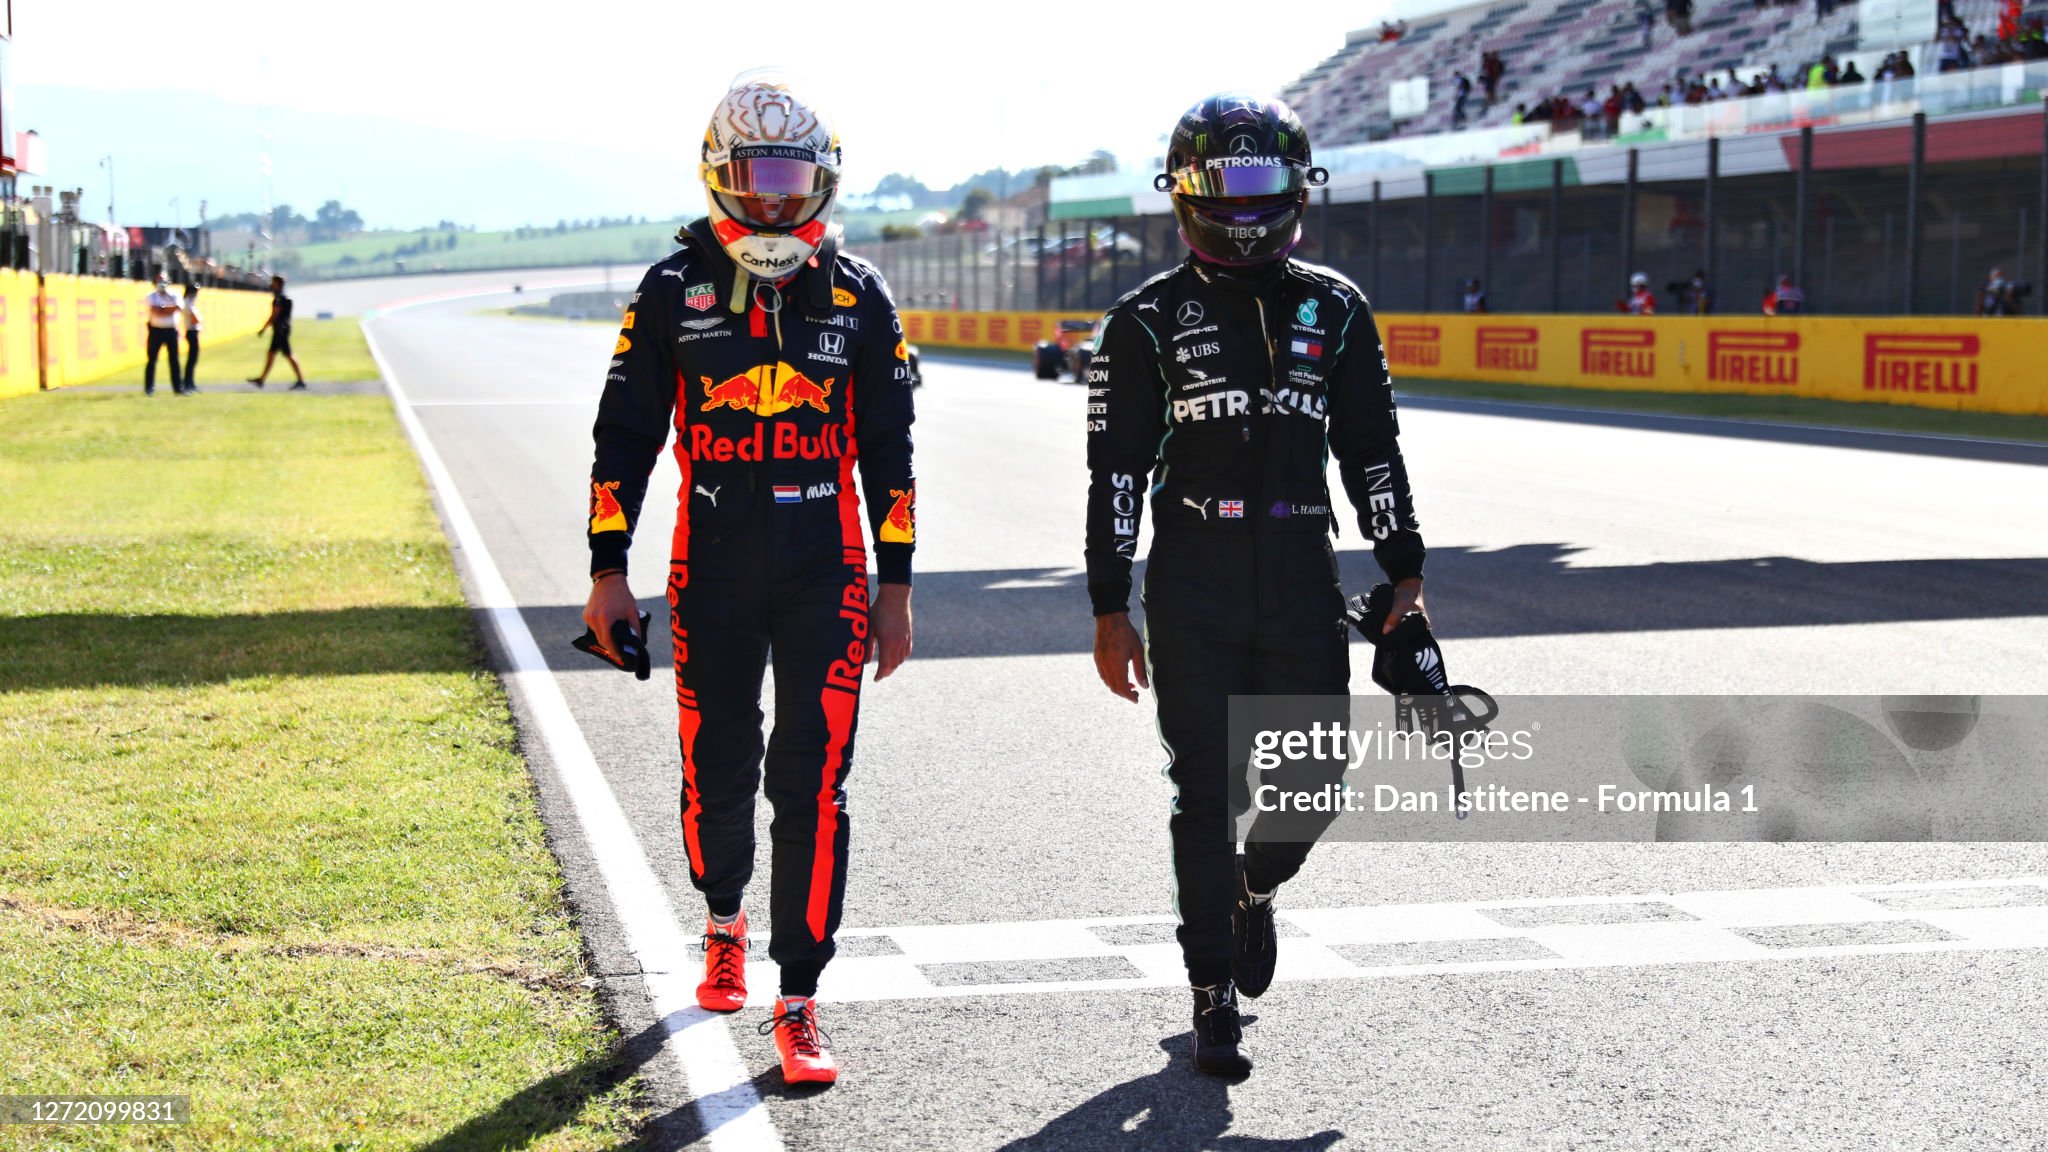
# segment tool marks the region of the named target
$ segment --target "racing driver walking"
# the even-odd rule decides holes
[[[1346,696],[1349,679],[1347,624],[1330,534],[1337,526],[1325,474],[1331,453],[1378,562],[1397,590],[1385,629],[1422,605],[1423,546],[1398,445],[1394,401],[1375,321],[1357,286],[1335,272],[1291,259],[1311,186],[1322,182],[1300,120],[1284,103],[1226,92],[1188,109],[1171,135],[1161,188],[1168,192],[1190,258],[1121,299],[1107,314],[1090,372],[1086,559],[1098,675],[1113,692],[1135,702],[1150,677],[1175,800],[1169,824],[1183,957],[1193,989],[1195,1064],[1223,1077],[1250,1073],[1236,997],[1262,995],[1276,969],[1273,892],[1299,870],[1328,815],[1268,836],[1270,812],[1252,825],[1240,862],[1232,830],[1244,752],[1227,748],[1227,701],[1233,695]],[[1149,496],[1155,526],[1143,591],[1148,633],[1142,641],[1127,612],[1145,497]]]
[[[780,76],[759,71],[738,76],[711,119],[701,151],[710,212],[677,235],[682,249],[649,268],[624,315],[595,425],[589,530],[593,586],[583,616],[596,637],[609,638],[614,622],[639,620],[626,576],[628,550],[654,463],[673,425],[681,482],[668,572],[682,764],[681,829],[693,883],[708,904],[701,1006],[731,1012],[745,1005],[748,926],[741,899],[754,867],[755,791],[763,786],[772,807],[769,957],[779,966],[780,991],[769,1023],[787,1083],[832,1083],[838,1070],[818,1025],[815,995],[840,921],[849,849],[844,784],[853,760],[863,665],[873,659],[879,681],[908,658],[914,514],[911,375],[894,305],[874,266],[838,251],[830,220],[840,169],[840,142],[824,117]],[[764,744],[759,695],[771,656],[775,678],[773,727]],[[870,584],[862,501],[875,540],[876,586]]]

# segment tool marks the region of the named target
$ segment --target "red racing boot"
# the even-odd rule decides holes
[[[778,997],[774,1016],[759,1027],[761,1034],[773,1031],[785,1084],[830,1084],[836,1082],[837,1072],[836,1061],[825,1046],[829,1040],[818,1027],[816,1001],[810,997]]]
[[[732,925],[722,926],[708,919],[702,940],[705,954],[705,977],[697,989],[697,1001],[704,1009],[717,1012],[733,1012],[743,1008],[746,999],[745,964],[747,948],[746,921],[743,910]]]

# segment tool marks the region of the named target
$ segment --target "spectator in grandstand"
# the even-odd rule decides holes
[[[1490,51],[1482,55],[1482,78],[1484,83],[1486,102],[1489,109],[1497,101],[1500,82],[1506,71],[1506,67],[1503,57],[1496,51]]]
[[[1781,274],[1774,289],[1767,291],[1762,302],[1763,315],[1796,315],[1805,312],[1805,300],[1803,291],[1796,286],[1790,274]]]
[[[2019,300],[2030,291],[2030,286],[2016,284],[2006,278],[2001,268],[1994,267],[1976,293],[1975,315],[1979,317],[2015,316],[2020,313]]]
[[[196,304],[196,298],[199,288],[195,282],[188,282],[184,287],[180,308],[184,322],[186,350],[184,373],[185,392],[196,392],[196,366],[199,359],[202,319]]]
[[[1609,94],[1601,103],[1600,114],[1605,135],[1612,137],[1618,134],[1621,115],[1625,105],[1621,90],[1618,85],[1611,85]]]
[[[1472,86],[1470,78],[1461,71],[1455,71],[1454,76],[1454,97],[1452,115],[1452,125],[1453,129],[1462,127],[1466,120],[1465,104],[1470,94]]]
[[[1693,0],[1665,0],[1665,8],[1667,21],[1677,34],[1681,36],[1691,35],[1692,29]]]
[[[1625,111],[1634,114],[1642,114],[1647,109],[1646,101],[1632,82],[1628,82],[1623,85],[1622,93]]]
[[[1838,86],[1860,84],[1865,81],[1865,77],[1858,71],[1856,62],[1852,59],[1843,69],[1836,81]]]
[[[2026,19],[2019,37],[2021,55],[2024,59],[2035,60],[2048,58],[2048,21],[2038,14]]]
[[[1656,300],[1650,288],[1647,273],[1637,272],[1630,277],[1628,296],[1615,302],[1617,310],[1633,315],[1654,315],[1656,311]]]
[[[1529,115],[1526,103],[1518,103],[1510,117],[1510,124],[1518,126],[1523,124]]]
[[[1391,23],[1382,21],[1379,38],[1381,43],[1391,43],[1397,41],[1405,34],[1406,28],[1405,19]]]
[[[1490,311],[1487,295],[1479,279],[1472,278],[1465,281],[1463,286],[1462,309],[1466,314],[1485,314]]]
[[[1645,51],[1651,47],[1653,30],[1656,18],[1655,9],[1649,0],[1634,0],[1634,8],[1641,35],[1640,48]]]
[[[1777,64],[1773,63],[1763,77],[1764,91],[1778,93],[1788,91],[1788,86],[1779,72]]]
[[[147,359],[145,367],[145,395],[153,395],[157,361],[160,352],[167,353],[170,376],[174,393],[181,395],[185,392],[183,371],[177,346],[178,336],[179,299],[170,291],[167,275],[161,271],[157,274],[154,289],[146,298],[147,318]]]
[[[1689,280],[1668,285],[1668,289],[1676,296],[1682,314],[1701,316],[1711,314],[1713,305],[1713,295],[1704,269],[1697,269]]]
[[[1580,101],[1578,107],[1578,114],[1586,120],[1596,124],[1600,122],[1604,113],[1604,103],[1598,96],[1595,90],[1589,87]]]
[[[1937,73],[1946,73],[1968,67],[1967,33],[1960,21],[1951,18],[1942,23],[1936,37]]]

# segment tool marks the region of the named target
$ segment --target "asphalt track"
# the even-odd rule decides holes
[[[1322,845],[1283,895],[1282,979],[1252,1007],[1257,1074],[1232,1087],[1195,1076],[1186,1057],[1187,1000],[1173,967],[1164,782],[1149,710],[1114,699],[1094,679],[1081,575],[1082,390],[1009,367],[932,358],[918,400],[920,507],[915,656],[895,678],[868,689],[851,795],[853,863],[842,952],[821,993],[844,1079],[825,1094],[785,1091],[757,1008],[707,1024],[655,1016],[649,996],[688,981],[694,957],[635,955],[619,909],[649,907],[649,893],[607,891],[602,858],[621,846],[589,843],[523,683],[513,691],[544,807],[607,994],[660,1108],[658,1146],[1041,1149],[2038,1147],[2048,1140],[2038,1016],[2048,979],[2048,858],[2037,845]],[[1431,548],[1429,600],[1456,677],[1502,692],[2048,692],[2048,452],[1867,435],[1417,401],[1404,408],[1403,438]],[[513,301],[504,274],[303,287],[300,307],[344,311],[459,292],[464,298],[390,308],[365,320],[454,490],[506,586],[662,894],[668,939],[700,930],[677,832],[673,693],[662,677],[641,685],[570,650],[587,584],[582,532],[589,425],[613,334],[608,328],[477,315]],[[647,609],[658,613],[671,503],[650,499],[631,578]],[[661,1050],[710,1037],[739,1061],[741,1081],[706,1091]],[[1348,586],[1372,581],[1370,556],[1349,532],[1339,543]],[[765,857],[749,902],[765,909]],[[676,487],[665,457],[651,491]],[[764,958],[751,982],[774,987]]]

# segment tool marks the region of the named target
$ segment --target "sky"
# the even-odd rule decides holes
[[[1148,165],[1180,111],[1208,92],[1233,87],[1275,91],[1341,47],[1346,30],[1376,24],[1393,0],[1293,3],[1278,9],[1200,0],[1176,3],[1037,0],[1027,5],[924,2],[721,4],[610,0],[581,4],[452,0],[365,0],[319,5],[267,0],[13,0],[15,125],[43,135],[51,170],[24,182],[83,188],[94,215],[105,215],[108,155],[123,223],[192,221],[203,199],[213,214],[261,208],[267,194],[307,214],[324,199],[340,198],[374,225],[408,227],[446,219],[490,228],[624,214],[667,219],[702,206],[695,164],[706,120],[735,72],[768,64],[793,69],[836,124],[846,153],[845,187],[858,193],[895,170],[940,188],[986,168],[1076,163],[1098,147]],[[142,31],[162,24],[167,34],[153,43]]]

